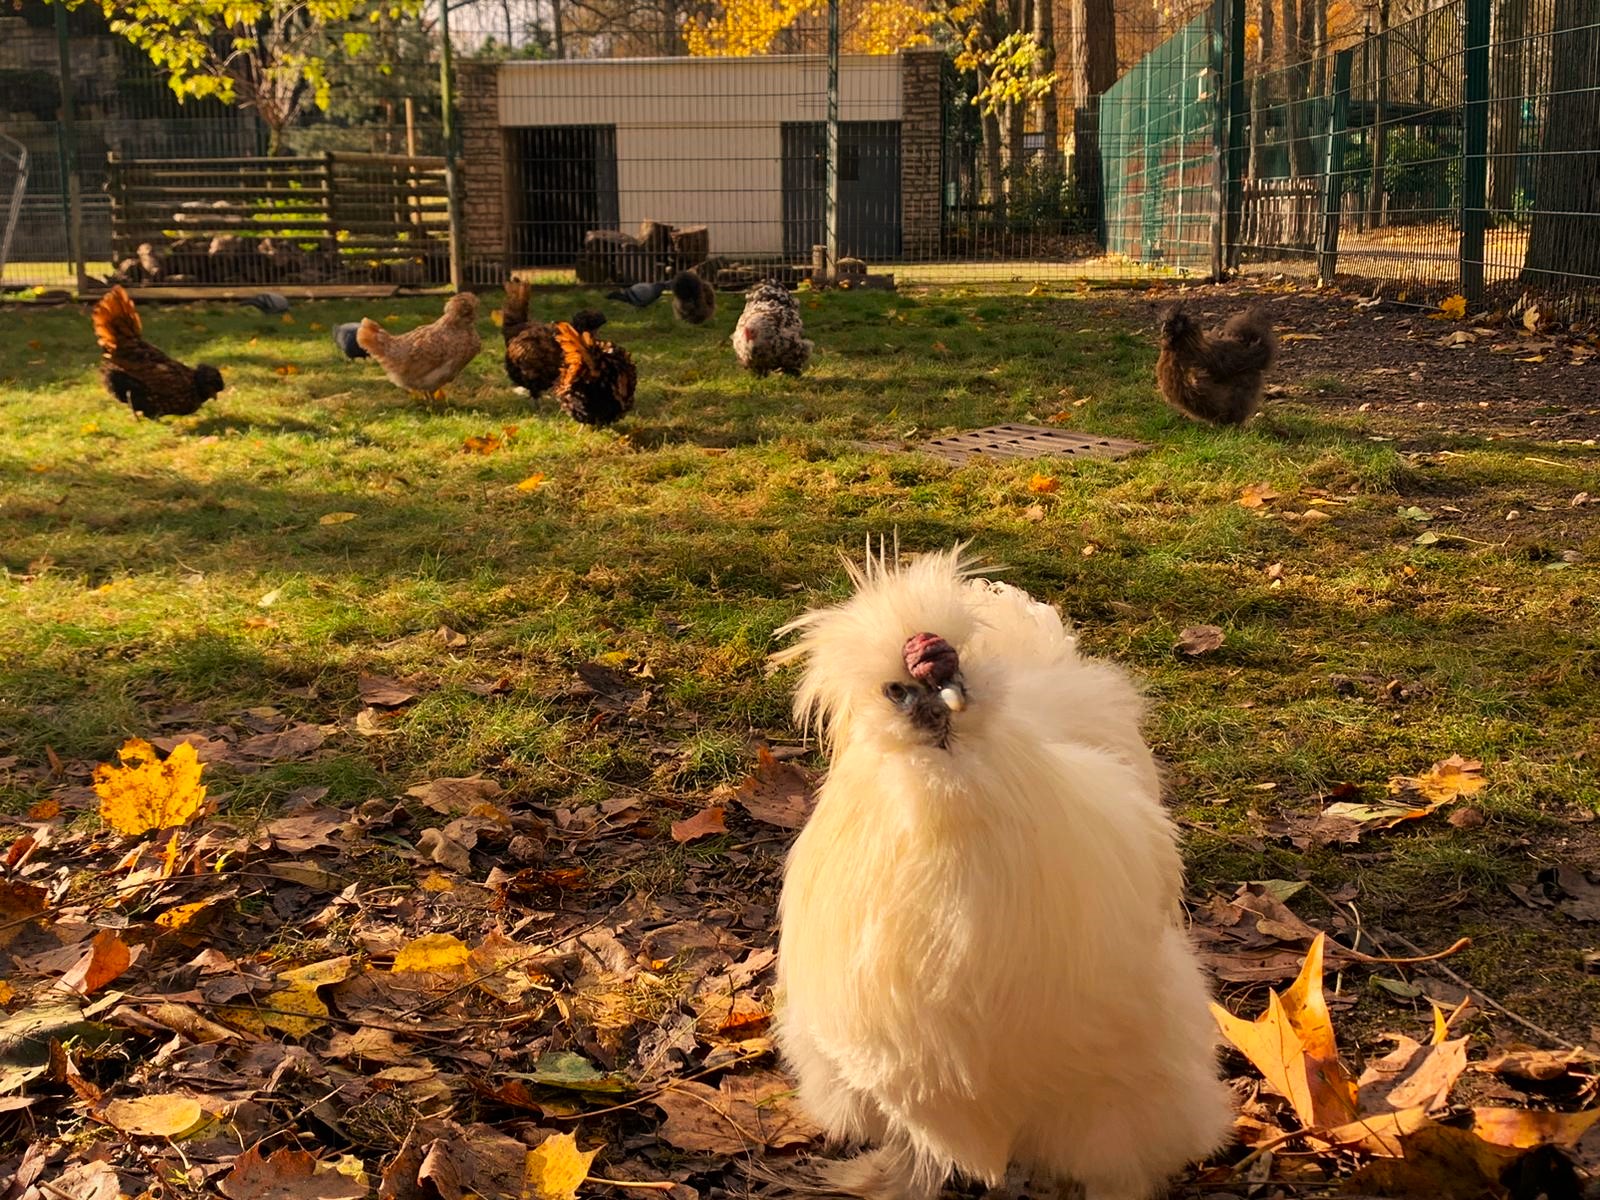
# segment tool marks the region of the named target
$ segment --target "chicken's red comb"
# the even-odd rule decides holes
[[[903,645],[903,655],[908,672],[919,682],[936,689],[942,688],[952,680],[959,670],[959,656],[954,647],[943,638],[933,633],[923,632],[909,637]]]

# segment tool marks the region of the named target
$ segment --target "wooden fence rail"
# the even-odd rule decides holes
[[[384,283],[431,285],[448,282],[448,207],[443,158],[330,152],[323,155],[279,158],[123,159],[109,155],[106,188],[110,199],[113,260],[123,281],[142,285]]]

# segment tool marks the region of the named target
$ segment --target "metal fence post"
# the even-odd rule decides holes
[[[1213,108],[1213,150],[1214,162],[1211,234],[1211,278],[1218,283],[1225,277],[1225,254],[1230,162],[1228,135],[1228,110],[1224,103],[1229,95],[1228,77],[1226,73],[1227,47],[1231,40],[1233,0],[1216,0],[1213,11],[1211,37],[1211,65]]]
[[[1491,0],[1465,0],[1464,87],[1462,164],[1459,209],[1460,240],[1459,265],[1462,294],[1474,302],[1481,296],[1484,283],[1488,150]]]
[[[1345,155],[1353,50],[1347,49],[1336,53],[1334,68],[1334,93],[1330,113],[1323,174],[1322,213],[1322,230],[1318,253],[1318,269],[1319,283],[1325,285],[1332,283],[1336,272],[1339,232],[1343,193],[1343,163]]]
[[[1246,135],[1248,106],[1245,82],[1246,40],[1246,0],[1228,0],[1227,44],[1225,54],[1228,116],[1227,133],[1227,159],[1226,214],[1224,234],[1226,265],[1231,270],[1239,265],[1244,183],[1248,165]]]
[[[75,109],[74,78],[71,67],[70,40],[65,4],[57,4],[55,8],[55,25],[58,47],[60,106],[58,118],[58,140],[63,204],[67,223],[67,248],[76,288],[81,294],[88,282],[82,243],[82,220],[81,183],[78,165]]]
[[[456,146],[453,106],[453,67],[449,23],[450,0],[439,0],[440,89],[441,132],[444,144],[445,173],[449,219],[449,260],[450,284],[453,291],[461,291],[464,281],[464,216],[459,178],[459,163]]]
[[[826,278],[831,281],[837,278],[839,251],[839,163],[840,159],[839,98],[839,67],[840,33],[838,0],[829,0],[827,34],[827,97],[825,187],[825,240],[827,251]]]

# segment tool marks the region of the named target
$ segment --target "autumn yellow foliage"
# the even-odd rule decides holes
[[[717,15],[704,19],[692,16],[683,27],[684,41],[690,55],[704,57],[750,56],[768,53],[779,35],[803,18],[825,11],[825,0],[724,0]],[[845,14],[842,48],[848,53],[886,55],[930,42],[929,28],[941,18],[911,0],[866,0]]]
[[[128,740],[117,752],[122,765],[101,764],[94,773],[94,789],[101,799],[100,818],[121,833],[135,836],[156,830],[187,824],[200,811],[207,791],[200,781],[203,768],[192,745],[180,743],[163,762],[149,743],[137,738]]]

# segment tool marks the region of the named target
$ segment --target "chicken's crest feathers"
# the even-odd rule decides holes
[[[142,323],[133,302],[122,287],[118,285],[112,288],[96,305],[92,314],[92,321],[98,343],[106,353],[115,351],[119,343],[142,337]]]

